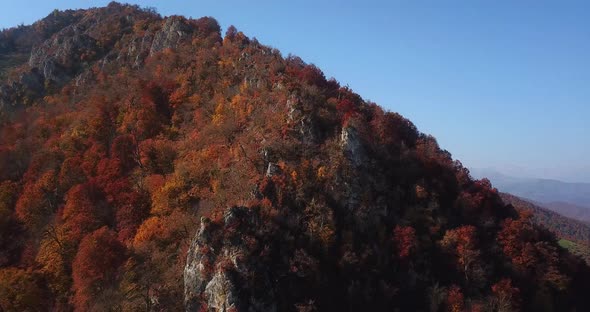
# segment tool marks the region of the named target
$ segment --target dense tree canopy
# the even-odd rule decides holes
[[[112,2],[108,7],[55,13],[32,25],[0,32],[0,53],[30,53],[30,60],[1,68],[0,117],[0,311],[105,311],[169,311],[199,309],[306,311],[323,310],[492,311],[587,311],[589,299],[583,292],[590,286],[590,271],[583,261],[560,247],[554,235],[504,203],[488,180],[472,181],[467,170],[446,151],[440,149],[434,137],[420,133],[409,120],[367,101],[294,55],[287,57],[230,26],[223,38],[218,23],[212,18],[161,17],[151,10]]]

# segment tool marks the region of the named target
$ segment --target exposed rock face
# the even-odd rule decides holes
[[[27,93],[25,92],[39,94],[44,91],[44,76],[36,69],[34,69],[29,72],[22,74],[20,80],[20,86],[22,93]]]
[[[266,274],[267,267],[248,244],[257,243],[256,231],[260,231],[259,225],[261,221],[257,213],[245,207],[232,207],[225,213],[222,227],[215,227],[207,220],[203,218],[199,229],[190,246],[184,273],[185,303],[186,311],[199,311],[203,306],[215,311],[227,311],[234,309],[241,311],[277,311],[271,280]],[[266,293],[257,293],[256,289],[266,289]]]
[[[161,30],[156,33],[153,40],[149,54],[150,56],[157,52],[161,51],[168,48],[172,48],[176,47],[179,42],[184,38],[189,37],[190,28],[185,22],[185,18],[175,17],[169,17],[164,23]]]
[[[30,51],[30,56],[24,70],[24,79],[16,79],[13,85],[0,86],[0,115],[45,95],[47,86],[58,88],[74,80],[75,86],[80,86],[91,80],[89,68],[96,64],[101,69],[110,64],[118,67],[127,66],[134,68],[141,67],[146,58],[169,48],[176,48],[182,42],[198,36],[207,36],[212,32],[219,32],[219,24],[210,18],[200,22],[177,16],[162,19],[153,13],[143,11],[137,7],[121,5],[113,2],[106,9],[94,14],[61,17],[57,13],[47,18],[54,26],[45,38],[40,38],[23,53]],[[136,32],[133,27],[137,19],[161,24],[162,26]],[[23,88],[34,90],[26,94],[37,98],[23,98]],[[0,42],[0,49],[9,50],[8,43]],[[62,18],[63,22],[56,23],[53,19]],[[32,29],[26,28],[24,33],[31,33]],[[108,23],[109,31],[104,30]]]
[[[276,174],[280,170],[278,166],[276,164],[269,162],[268,165],[266,172],[266,176],[269,177],[271,177]]]
[[[65,28],[56,36],[46,41],[40,46],[34,49],[29,60],[29,66],[32,68],[39,68],[45,78],[55,82],[62,83],[66,81],[79,70],[81,63],[91,61],[93,57],[101,53],[96,40],[84,32],[76,25],[72,25]]]
[[[119,61],[125,61],[130,64],[132,64],[132,67],[136,68],[140,67],[143,63],[144,59],[149,55],[152,47],[152,42],[154,37],[152,33],[148,32],[143,36],[134,39],[129,45],[129,47],[126,51],[128,53],[123,53],[124,51],[122,51],[118,58]]]
[[[355,166],[358,167],[364,163],[366,159],[366,154],[357,132],[355,128],[349,126],[342,129],[341,136],[341,144],[343,148],[346,155]]]
[[[204,293],[205,299],[208,303],[208,307],[216,311],[229,311],[233,308],[235,309],[237,305],[237,300],[238,300],[235,287],[228,272],[224,271],[221,271],[216,273],[206,286]]]
[[[136,68],[140,66],[148,55],[169,47],[175,47],[180,37],[184,37],[185,24],[178,18],[174,17],[166,20],[163,27],[154,40],[154,34],[149,31],[138,34],[133,34],[133,25],[138,20],[160,22],[161,18],[155,14],[141,10],[137,7],[112,3],[105,9],[97,10],[92,14],[82,14],[78,11],[54,12],[44,19],[40,25],[27,26],[12,32],[17,41],[22,34],[30,38],[27,45],[16,47],[9,46],[9,40],[0,43],[0,49],[9,51],[15,49],[30,55],[27,63],[21,66],[23,74],[13,79],[11,83],[0,86],[0,115],[7,114],[20,106],[25,105],[68,83],[73,79],[76,87],[88,82],[92,73],[88,69],[95,64],[101,68],[116,61],[116,66],[130,66]],[[115,45],[119,45],[120,50],[126,53],[114,52]]]
[[[52,25],[50,29],[45,31],[45,38],[38,35],[29,48],[30,54],[28,61],[21,75],[10,83],[0,87],[0,115],[8,113],[22,105],[26,105],[36,99],[45,95],[47,86],[51,85],[59,87],[65,84],[88,68],[92,62],[101,58],[109,47],[102,46],[94,36],[98,33],[97,28],[101,28],[101,21],[93,18],[83,18],[72,13],[53,13],[44,20],[46,24]],[[116,39],[120,38],[124,33],[115,33]],[[28,32],[33,31],[27,28]]]
[[[210,234],[209,221],[205,219],[202,219],[199,231],[196,234],[191,244],[187,257],[187,263],[184,270],[185,300],[187,311],[193,311],[198,309],[200,296],[207,284],[206,280],[208,276],[206,265],[210,265],[213,263],[214,259],[213,255],[206,252],[208,244],[210,244]]]
[[[288,121],[296,132],[300,140],[305,143],[312,143],[318,140],[316,133],[314,118],[307,106],[311,105],[310,100],[301,98],[296,94],[292,94],[286,103],[287,109],[287,115]],[[309,103],[303,103],[307,101]]]

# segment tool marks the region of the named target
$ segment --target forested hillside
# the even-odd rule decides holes
[[[445,150],[440,149],[434,137],[420,133],[408,119],[368,101],[296,56],[286,56],[231,27],[223,32],[214,18],[161,17],[152,10],[114,3],[102,8],[54,13],[34,24],[0,32],[1,74],[0,99],[0,311],[426,311],[590,311],[590,270],[583,261],[558,245],[555,235],[531,222],[530,216],[507,206],[487,180],[472,181],[467,170]]]
[[[560,239],[560,245],[567,248],[575,254],[579,255],[584,258],[587,263],[590,263],[590,227],[587,223],[562,216],[546,208],[537,205],[513,195],[505,193],[500,193],[501,197],[506,204],[511,204],[519,211],[523,213],[530,214],[533,222],[547,228],[557,235]]]

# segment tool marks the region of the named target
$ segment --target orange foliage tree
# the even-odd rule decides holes
[[[47,309],[47,299],[49,295],[48,290],[44,287],[44,283],[42,275],[31,271],[15,268],[2,268],[0,271],[0,309],[3,311],[42,311]]]
[[[481,261],[480,256],[480,252],[477,247],[477,236],[476,227],[468,225],[452,229],[447,231],[440,243],[440,244],[447,253],[451,254],[457,267],[464,275],[466,280],[478,279],[482,278],[483,271],[480,265]]]
[[[448,290],[447,299],[447,303],[448,311],[451,312],[463,312],[464,310],[464,296],[460,288],[461,287],[455,286],[457,285],[452,285]]]

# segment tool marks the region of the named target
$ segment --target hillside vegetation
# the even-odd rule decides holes
[[[214,18],[189,19],[179,16],[163,18],[151,10],[113,3],[104,8],[54,13],[33,25],[1,32],[0,44],[7,51],[28,51],[29,61],[10,63],[0,88],[0,311],[10,311],[438,311],[590,311],[590,271],[583,261],[559,246],[555,236],[505,204],[487,180],[473,181],[466,169],[430,136],[419,132],[411,122],[366,100],[296,56],[286,56],[231,27],[223,33]]]
[[[590,263],[590,227],[587,223],[562,216],[546,208],[537,205],[513,195],[505,193],[500,193],[501,197],[505,203],[513,205],[516,209],[522,213],[531,215],[531,219],[536,223],[550,230],[558,236],[559,240],[559,245],[569,250],[573,253],[582,257],[588,263]]]

